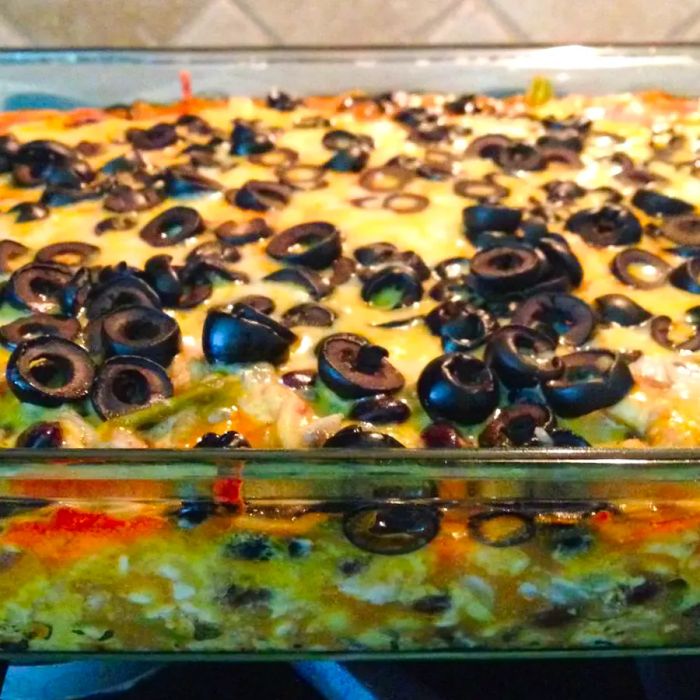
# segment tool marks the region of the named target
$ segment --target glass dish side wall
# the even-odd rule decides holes
[[[113,464],[49,462],[5,468],[0,484],[0,647],[5,655],[124,653],[178,653],[185,657],[224,653],[230,656],[348,654],[369,657],[381,654],[457,655],[615,650],[678,650],[700,646],[700,489],[694,464],[662,466],[601,458],[518,462],[517,456],[481,460],[425,458],[380,459],[277,455],[232,462],[216,454],[188,464],[180,457],[168,465],[144,454],[114,457]]]

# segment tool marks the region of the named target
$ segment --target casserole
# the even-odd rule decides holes
[[[507,651],[693,647],[696,637],[695,549],[698,538],[692,451],[539,451],[371,451],[337,453],[260,451],[224,453],[217,450],[53,453],[5,450],[4,619],[2,646],[7,653],[75,652],[300,653],[424,653],[465,654]],[[568,91],[590,91],[613,68],[609,90],[663,86],[682,92],[697,59],[686,49],[610,51],[575,47],[532,51],[420,51],[409,55],[394,51],[307,53],[74,54],[62,57],[63,75],[85,86],[85,75],[100,66],[102,93],[89,97],[90,104],[134,94],[134,73],[147,99],[174,97],[163,77],[187,66],[198,91],[260,92],[276,82],[303,93],[342,88],[335,75],[371,91],[396,87],[409,61],[417,90],[473,89],[508,92],[534,74],[550,76]],[[46,54],[27,53],[13,63],[10,87],[15,93],[42,93]]]

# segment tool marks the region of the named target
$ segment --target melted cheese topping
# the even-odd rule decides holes
[[[628,201],[637,188],[621,179],[611,154],[621,151],[664,181],[657,189],[694,204],[700,200],[700,182],[685,163],[692,160],[700,134],[700,120],[696,101],[674,101],[663,96],[620,96],[601,98],[568,97],[525,112],[521,102],[491,102],[484,112],[444,118],[463,127],[464,135],[435,147],[410,140],[406,127],[376,110],[341,110],[337,99],[310,98],[293,111],[281,113],[247,97],[180,108],[197,113],[226,138],[234,119],[256,120],[275,133],[276,147],[294,149],[302,164],[321,166],[333,154],[321,144],[329,128],[370,136],[374,144],[367,167],[382,165],[397,155],[419,158],[449,157],[455,176],[443,182],[414,177],[401,191],[427,197],[430,205],[418,213],[397,213],[381,207],[382,196],[364,189],[355,173],[326,172],[322,189],[294,192],[288,205],[262,214],[275,233],[308,221],[329,221],[341,231],[345,256],[359,246],[385,241],[415,252],[431,267],[450,256],[472,256],[475,251],[462,230],[462,209],[477,202],[454,193],[455,179],[480,179],[489,174],[509,191],[502,204],[527,208],[538,202],[548,210],[550,230],[563,235],[584,267],[584,282],[574,293],[590,303],[603,294],[623,293],[651,312],[682,321],[685,311],[699,302],[696,296],[667,284],[655,290],[632,289],[610,274],[610,261],[622,248],[594,249],[579,236],[564,230],[564,222],[572,212],[602,204],[606,197],[596,188],[613,187]],[[189,446],[206,430],[241,429],[254,445],[295,447],[316,444],[345,421],[346,404],[326,395],[327,401],[308,402],[281,385],[278,375],[293,369],[316,369],[313,347],[323,336],[339,332],[355,332],[388,349],[390,362],[407,378],[402,394],[413,410],[413,419],[404,425],[381,428],[409,446],[420,446],[419,429],[428,422],[417,401],[415,385],[423,366],[442,352],[440,341],[420,323],[400,328],[377,328],[376,324],[426,313],[437,304],[427,295],[412,307],[388,311],[369,305],[360,297],[361,283],[354,279],[337,287],[322,303],[338,315],[332,328],[294,327],[298,338],[287,361],[275,370],[262,366],[231,369],[242,381],[216,405],[171,411],[161,425],[147,431],[77,415],[70,407],[51,411],[22,406],[17,420],[6,430],[4,444],[13,445],[17,432],[34,420],[56,415],[74,426],[70,442],[84,445]],[[28,263],[39,248],[61,241],[85,241],[101,248],[96,264],[109,265],[123,260],[140,268],[152,255],[169,254],[178,265],[196,245],[214,238],[212,230],[225,221],[241,222],[261,215],[232,206],[221,192],[165,202],[137,215],[134,229],[95,235],[95,225],[107,216],[100,199],[54,208],[45,220],[17,224],[11,214],[0,215],[0,237],[24,243],[31,253],[15,263]],[[595,444],[620,444],[627,436],[651,445],[692,445],[700,442],[694,402],[700,388],[700,368],[696,354],[680,354],[657,345],[645,325],[635,328],[599,327],[589,345],[623,351],[641,350],[643,358],[631,366],[637,383],[630,395],[614,407],[569,423]],[[310,298],[306,292],[290,285],[261,281],[281,265],[265,254],[267,240],[241,247],[239,269],[250,276],[250,284],[217,282],[212,297],[193,310],[172,310],[183,334],[182,350],[170,369],[177,395],[184,395],[212,371],[203,359],[200,340],[207,310],[252,293],[273,298],[279,313]],[[541,172],[504,172],[490,160],[466,157],[465,149],[475,137],[496,132],[533,144],[544,132],[542,116],[564,117],[575,113],[595,120],[578,168],[553,163]],[[20,142],[49,138],[73,146],[85,141],[101,144],[99,154],[85,158],[95,170],[116,157],[132,151],[124,132],[175,119],[151,109],[146,120],[99,113],[97,121],[68,126],[72,119],[59,115],[19,121],[8,129]],[[196,207],[208,226],[203,234],[177,245],[154,249],[137,232],[156,215],[177,204]],[[274,169],[229,154],[226,142],[218,155],[220,166],[199,169],[227,189],[240,187],[250,180],[276,180]],[[155,169],[189,161],[183,151],[186,141],[204,143],[208,138],[181,131],[178,143],[162,150],[141,152],[148,167]],[[543,185],[553,180],[573,180],[590,192],[568,206],[547,203]],[[16,203],[38,200],[42,189],[16,187],[8,174],[0,182],[0,210],[6,212]],[[666,251],[670,241],[645,235],[638,245],[677,266],[682,260]],[[685,138],[679,149],[660,155],[658,144],[672,132]],[[305,118],[328,118],[331,127],[298,127]],[[410,96],[409,104],[440,102],[440,96]],[[4,305],[0,313],[5,322],[24,314]],[[352,200],[373,197],[377,206],[358,208]],[[634,210],[643,225],[652,222],[642,211]],[[470,435],[478,434],[479,426],[464,429]]]

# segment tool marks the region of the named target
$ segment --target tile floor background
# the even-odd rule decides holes
[[[49,46],[144,46],[321,45],[433,43],[586,42],[638,41],[645,42],[700,40],[700,0],[0,0],[0,47]]]

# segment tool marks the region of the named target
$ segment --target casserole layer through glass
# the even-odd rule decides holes
[[[232,658],[327,655],[469,655],[693,650],[700,641],[700,508],[696,451],[412,451],[349,451],[341,457],[316,451],[223,453],[219,451],[65,451],[50,454],[6,449],[0,462],[0,650],[7,655],[176,653],[188,658],[224,653]],[[178,98],[178,71],[189,70],[196,93],[263,94],[274,85],[300,94],[358,88],[373,91],[397,89],[506,93],[521,91],[534,75],[547,76],[561,91],[595,93],[660,88],[677,93],[694,92],[699,52],[686,47],[617,49],[562,47],[542,49],[425,49],[348,51],[116,52],[16,52],[0,55],[0,95],[5,109],[106,104],[140,98],[163,102]]]

